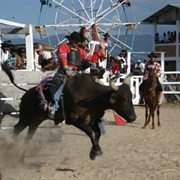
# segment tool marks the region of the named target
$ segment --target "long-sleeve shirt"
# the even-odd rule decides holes
[[[147,79],[148,78],[149,70],[148,72],[147,68],[150,69],[155,69],[156,76],[158,79],[161,75],[161,67],[159,63],[157,62],[151,63],[153,62],[148,62],[145,67],[144,75],[144,79]]]
[[[87,60],[89,62],[93,63],[97,62],[100,57],[103,53],[103,49],[98,50],[97,52],[91,55],[92,54],[88,53],[83,49],[79,47],[75,47],[79,49],[80,53],[80,58],[81,62],[83,60]],[[63,62],[67,63],[68,66],[68,61],[67,57],[68,53],[72,52],[71,51],[70,47],[68,46],[69,45],[64,43],[60,45],[56,53],[59,59],[59,63],[62,64]],[[70,67],[75,68],[77,67],[73,67],[72,66]]]

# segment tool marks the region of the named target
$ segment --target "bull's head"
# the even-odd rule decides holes
[[[114,91],[111,96],[109,101],[112,109],[116,111],[116,113],[117,113],[128,122],[132,122],[135,121],[136,117],[135,110],[134,112],[134,107],[132,101],[132,94],[131,92],[129,82],[130,84],[130,79],[132,76],[132,74],[129,74],[124,80],[122,85],[118,86],[115,86],[114,82],[116,78],[114,78],[110,81],[110,85]]]

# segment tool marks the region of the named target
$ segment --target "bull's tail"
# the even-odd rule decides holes
[[[12,73],[10,69],[5,63],[1,63],[2,70],[6,73],[13,85],[17,87],[17,88],[26,92],[27,92],[27,90],[18,86],[14,81],[14,78]]]

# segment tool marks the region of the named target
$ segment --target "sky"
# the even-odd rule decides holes
[[[21,23],[29,24],[38,25],[40,14],[40,9],[41,5],[40,0],[0,0],[0,19],[4,19]],[[136,22],[139,22],[143,20],[168,4],[176,4],[180,3],[180,0],[132,0],[133,6],[134,16],[136,20]],[[52,7],[47,16],[46,17],[43,13],[47,7],[43,6],[43,11],[42,10],[41,18],[46,19],[44,18],[49,19],[48,23],[52,24],[54,20],[55,16],[54,11],[52,14]],[[152,34],[153,30],[152,31],[152,26],[140,25],[138,29],[139,29],[138,33],[141,34]],[[62,13],[61,16],[62,21],[68,19],[68,15]],[[162,34],[164,30],[162,27],[162,30],[159,30]],[[108,3],[111,0],[106,0],[104,1]],[[37,36],[37,33],[34,33],[34,36]],[[59,2],[63,0],[55,0]],[[84,3],[85,2],[89,0],[84,0]],[[127,17],[130,14],[126,14]],[[75,0],[78,2],[79,0]],[[82,2],[83,0],[80,0]],[[68,1],[70,0],[65,0]]]

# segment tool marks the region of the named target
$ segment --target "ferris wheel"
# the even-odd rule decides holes
[[[68,0],[40,0],[41,6],[39,19],[38,26],[36,26],[36,30],[40,33],[41,36],[45,35],[49,37],[49,34],[53,31],[57,38],[58,44],[59,44],[67,40],[59,36],[62,34],[67,35],[74,31],[79,31],[82,26],[84,26],[93,33],[95,33],[95,37],[94,35],[92,40],[97,41],[103,37],[103,34],[108,32],[110,35],[110,39],[113,45],[110,50],[110,52],[116,49],[120,49],[124,48],[132,51],[134,43],[134,37],[137,30],[137,24],[133,8],[133,3],[129,0]],[[132,34],[130,39],[127,44],[128,33]],[[49,44],[51,45],[51,42],[49,38]],[[46,6],[45,11],[43,8]]]

